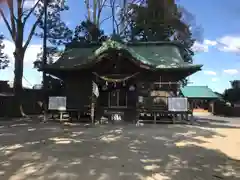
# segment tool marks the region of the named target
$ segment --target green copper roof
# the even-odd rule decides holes
[[[146,64],[151,65],[157,68],[178,68],[190,66],[195,66],[197,65],[193,65],[186,62],[182,59],[179,49],[179,47],[173,44],[166,44],[158,46],[153,44],[149,44],[151,45],[139,46],[135,46],[131,47],[131,49],[133,52],[138,54],[138,56],[137,58]]]
[[[181,92],[184,97],[193,98],[218,98],[220,97],[211,90],[211,89],[206,86],[186,86],[182,88],[181,87]]]
[[[129,58],[143,64],[155,69],[164,69],[183,68],[183,69],[187,68],[200,69],[203,65],[194,65],[184,62],[180,53],[179,46],[173,43],[146,43],[135,45],[137,44],[123,44],[112,40],[108,40],[101,45],[95,45],[90,47],[84,48],[77,48],[67,49],[63,54],[58,61],[51,65],[51,67],[68,69],[70,68],[79,67],[85,64],[89,64],[89,62],[94,62],[99,59],[100,55],[110,52],[110,50],[114,50],[122,52],[126,52],[125,55],[128,54]]]

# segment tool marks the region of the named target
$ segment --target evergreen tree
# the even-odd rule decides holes
[[[171,40],[178,41],[185,48],[182,53],[185,61],[192,63],[192,57],[195,53],[191,49],[195,41],[191,30],[191,25],[189,21],[194,19],[192,15],[183,8],[177,5],[174,0],[168,1],[164,1],[146,0],[146,4],[139,5],[134,3],[128,5],[128,13],[126,18],[128,26],[125,30],[124,37],[129,41],[173,41]]]
[[[5,47],[5,45],[3,43],[4,36],[2,35],[0,35],[0,69],[4,69],[8,67],[9,62],[9,58],[8,57],[3,51]]]

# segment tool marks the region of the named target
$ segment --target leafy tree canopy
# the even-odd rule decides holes
[[[239,80],[235,80],[230,82],[232,87],[230,88],[225,90],[223,95],[224,99],[232,103],[234,103],[240,101],[240,91]]]
[[[2,35],[0,35],[0,69],[4,69],[8,67],[9,61],[9,59],[7,55],[3,52],[5,45],[3,43],[4,36]]]
[[[236,103],[236,102],[240,101],[240,88],[229,88],[231,89],[227,89],[225,90],[223,95],[224,99],[232,103]]]
[[[182,53],[186,62],[192,62],[192,57],[194,54],[191,48],[195,42],[195,38],[193,36],[191,28],[190,23],[194,22],[192,15],[183,8],[178,6],[175,2],[175,0],[165,1],[146,0],[146,3],[142,5],[139,5],[135,3],[129,4],[129,10],[126,18],[128,23],[125,31],[124,36],[129,41],[173,41],[171,40],[177,41],[183,45],[184,49]]]
[[[72,42],[67,44],[67,48],[70,47],[76,47],[85,46],[88,44],[96,43],[100,43],[106,40],[108,37],[105,35],[103,30],[99,29],[97,25],[92,22],[88,20],[84,21],[82,21],[75,29],[73,35]]]
[[[70,28],[69,28],[61,17],[61,13],[65,11],[69,10],[66,0],[49,0],[48,3],[48,8],[47,27],[47,40],[51,43],[49,44],[60,46],[58,45],[63,45],[70,42],[72,39],[72,32]],[[39,37],[43,38],[44,21],[44,17],[42,16],[38,25],[39,27],[42,31],[34,33]],[[43,12],[44,7],[39,4],[38,9],[35,13],[36,16],[39,16],[39,13]]]
[[[62,51],[60,50],[55,46],[48,46],[46,50],[47,62],[47,64],[50,64],[54,63],[55,60],[61,55]],[[43,52],[41,49],[41,52],[37,54],[37,58],[35,62],[34,60],[34,68],[40,69],[42,66],[42,62]]]

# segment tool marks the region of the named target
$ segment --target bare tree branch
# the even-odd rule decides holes
[[[117,0],[111,0],[110,6],[108,6],[112,9],[112,13],[114,13],[113,18],[113,19],[115,26],[116,30],[115,28],[117,34],[122,35],[126,29],[127,29],[129,25],[128,23],[123,23],[129,20],[131,16],[130,11],[132,10],[128,8],[130,7],[126,7],[126,9],[122,9],[122,11],[120,15],[121,16],[120,21],[117,20],[115,14],[115,9],[118,7],[122,8],[118,5],[115,5],[115,1]],[[143,5],[145,2],[145,0],[133,0],[129,3],[131,4],[135,4],[139,6]],[[124,25],[121,29],[120,31],[120,27],[121,25]]]
[[[7,0],[7,4],[10,12],[10,19],[11,23],[12,35],[13,41],[16,42],[16,26],[15,22],[16,18],[14,14],[13,0],[9,0],[8,2]]]
[[[23,24],[24,26],[27,20],[31,15],[36,8],[40,1],[41,0],[38,0],[30,10],[26,16],[25,16],[23,20]],[[24,3],[24,2],[23,1],[23,3]]]
[[[93,0],[93,20],[94,24],[97,24],[97,2],[101,0]]]
[[[1,17],[2,17],[5,24],[11,36],[13,41],[15,42],[15,39],[14,39],[12,30],[9,23],[8,22],[6,17],[3,11],[2,10],[1,8],[0,11]]]
[[[99,24],[100,27],[103,22],[112,18],[112,14],[111,16],[109,16],[105,18],[102,20],[101,21]]]
[[[89,0],[84,0],[85,5],[86,5],[88,17],[87,15],[87,18],[90,22],[91,20],[91,12]]]
[[[35,30],[37,27],[44,13],[44,12],[43,10],[33,25],[31,29],[28,37],[26,43],[25,43],[23,48],[24,50],[24,52],[27,48],[34,34]]]
[[[87,14],[87,20],[91,21],[92,22],[99,28],[100,24],[101,24],[100,21],[102,12],[107,2],[107,0],[92,0],[93,9],[91,9],[91,5],[90,0],[84,0],[85,6],[86,4]]]
[[[97,23],[98,29],[100,25],[103,21],[104,21],[106,20],[102,20],[100,24],[100,19],[103,8],[104,8],[107,1],[108,0],[98,0],[98,8],[97,19]]]
[[[26,0],[22,0],[22,3],[21,8],[23,9],[24,8],[24,4]]]

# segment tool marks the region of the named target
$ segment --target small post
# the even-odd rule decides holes
[[[172,119],[172,123],[175,124],[176,116],[176,114],[174,112]]]
[[[63,119],[63,111],[60,111],[60,123]]]
[[[94,123],[94,103],[92,98],[91,107],[91,121],[93,125]],[[93,99],[93,96],[92,97]]]
[[[157,119],[156,115],[157,116],[155,111],[154,114],[154,124],[156,124],[156,117]]]

